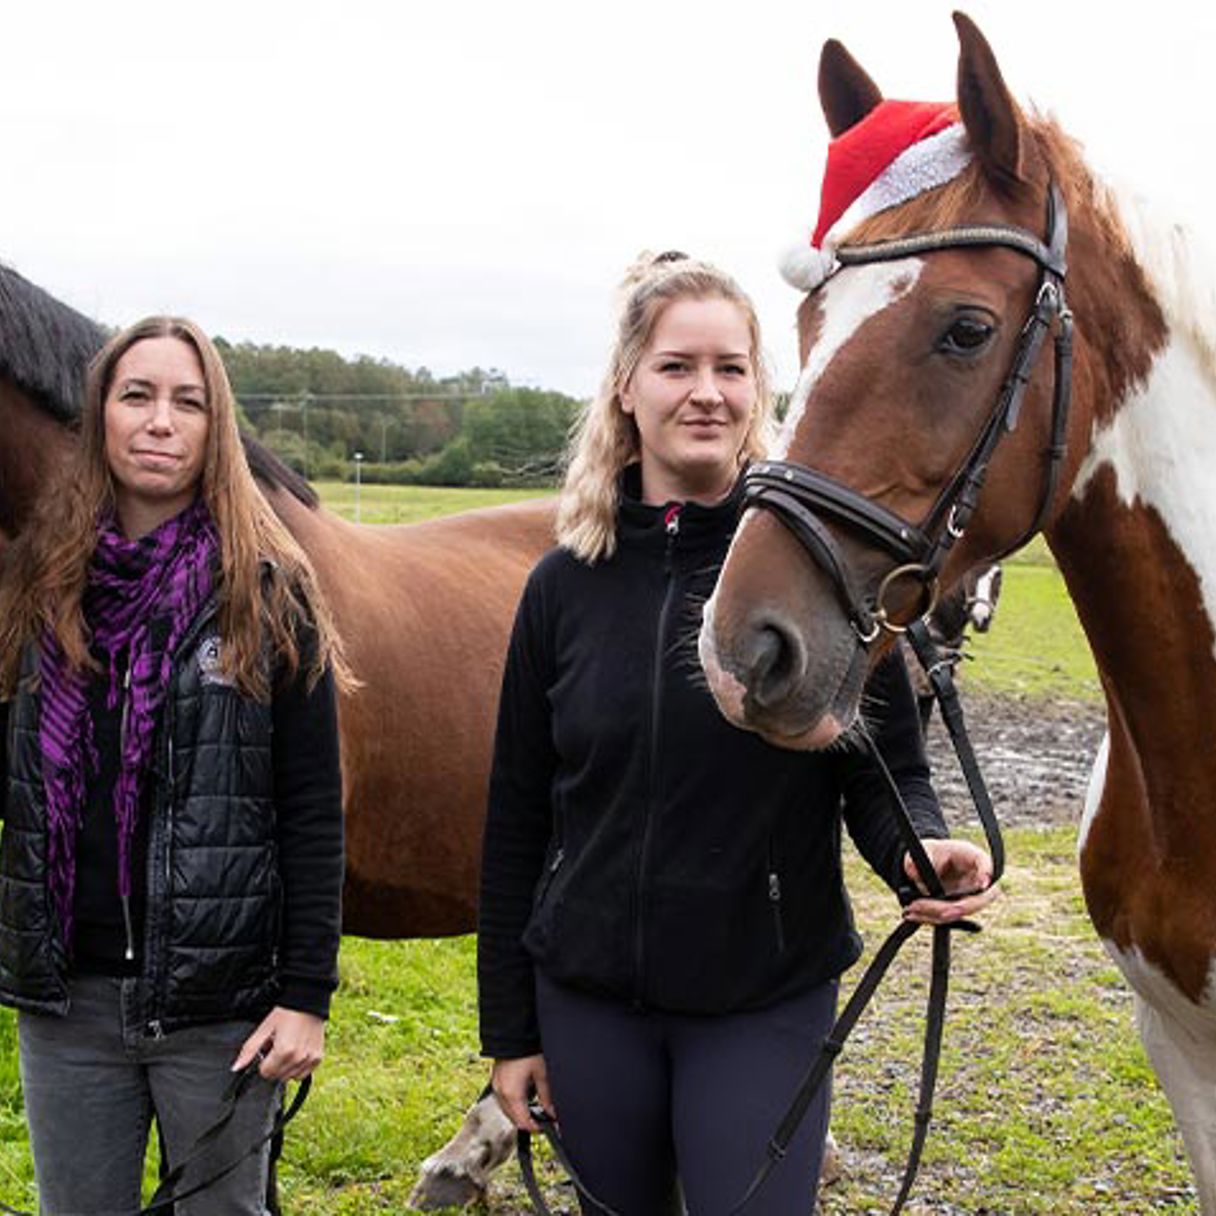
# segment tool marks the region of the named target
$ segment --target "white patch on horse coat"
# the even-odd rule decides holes
[[[1147,383],[1126,399],[1106,425],[1096,430],[1071,494],[1080,501],[1097,472],[1105,465],[1113,467],[1119,499],[1129,507],[1138,501],[1154,508],[1199,581],[1204,609],[1216,633],[1216,489],[1216,384],[1205,372],[1205,366],[1192,341],[1173,339],[1157,359]]]
[[[1100,806],[1105,786],[1110,747],[1110,734],[1106,731],[1099,746],[1088,781],[1083,811],[1079,827],[1077,847],[1078,855],[1083,851],[1090,828]]]
[[[1198,232],[1164,213],[1156,203],[1126,184],[1121,183],[1108,189],[1109,200],[1117,214],[1138,262],[1146,274],[1172,333],[1186,335],[1187,340],[1194,343],[1209,377],[1216,378],[1216,256]]]
[[[1204,1215],[1216,1215],[1216,1109],[1211,1098],[1216,1089],[1216,1009],[1212,1003],[1216,987],[1216,968],[1210,967],[1202,1003],[1196,1006],[1135,947],[1125,952],[1105,938],[1102,943],[1134,990],[1137,1028],[1155,1073],[1166,1094],[1187,1147]]]

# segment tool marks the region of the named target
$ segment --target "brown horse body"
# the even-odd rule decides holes
[[[957,101],[972,159],[970,166],[946,184],[869,217],[842,238],[847,245],[977,223],[1012,225],[1042,237],[1049,180],[1064,192],[1071,227],[1067,289],[1077,335],[1068,453],[1043,526],[1094,652],[1107,701],[1110,735],[1098,758],[1082,823],[1079,864],[1094,927],[1135,990],[1140,1033],[1181,1127],[1206,1215],[1216,1213],[1216,753],[1210,739],[1216,704],[1216,358],[1211,267],[1187,252],[1177,229],[1150,227],[1098,185],[1073,143],[1051,122],[1026,118],[1010,99],[990,48],[970,21],[956,16],[961,46]],[[781,443],[786,459],[811,466],[913,521],[922,520],[970,451],[1007,375],[1015,342],[1035,299],[1039,268],[1012,249],[948,249],[842,269],[806,301],[799,315],[804,370]],[[857,720],[861,678],[875,656],[860,646],[833,585],[775,516],[754,511],[742,525],[706,613],[701,643],[706,672],[728,717],[786,746],[827,746]],[[1053,374],[1048,356],[1036,365],[1017,429],[1005,436],[992,458],[978,512],[946,567],[947,578],[1004,553],[1029,527],[1044,492]],[[821,63],[820,93],[833,136],[853,127],[882,100],[879,91],[839,44],[828,43]],[[895,562],[846,525],[828,522],[859,587],[872,596]],[[961,316],[992,332],[972,349],[961,349],[947,338]]]
[[[547,500],[486,509],[416,524],[375,527],[349,523],[324,510],[310,508],[283,488],[268,493],[277,512],[310,555],[347,645],[350,661],[363,686],[340,702],[347,859],[343,920],[345,932],[382,938],[429,937],[469,932],[474,927],[482,825],[496,705],[507,637],[524,578],[541,553],[553,543],[553,504]]]

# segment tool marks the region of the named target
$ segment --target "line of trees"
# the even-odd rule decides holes
[[[552,482],[580,402],[559,392],[513,387],[501,371],[477,368],[437,379],[425,368],[411,370],[386,360],[362,356],[348,360],[334,351],[218,341],[246,426],[292,466],[315,480],[352,478],[355,453],[362,455],[361,477],[366,481],[459,485],[544,485]]]

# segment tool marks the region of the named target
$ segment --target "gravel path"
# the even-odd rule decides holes
[[[1005,826],[1078,822],[1081,813],[1090,770],[1105,729],[1105,714],[1101,703],[1053,702],[975,693],[963,687],[961,691],[969,734],[1000,821]],[[928,744],[935,784],[950,824],[976,822],[975,813],[945,728],[936,714],[930,725]]]

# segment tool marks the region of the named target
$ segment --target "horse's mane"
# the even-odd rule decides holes
[[[109,335],[103,327],[47,293],[0,262],[0,377],[7,379],[64,425],[73,426],[78,422],[87,366]],[[241,436],[253,476],[270,489],[285,489],[311,509],[320,502],[313,487],[258,440],[247,434]]]
[[[71,425],[78,420],[86,367],[108,337],[102,327],[39,288],[8,267],[0,263],[0,373],[62,422]]]
[[[264,444],[246,432],[242,432],[241,437],[249,467],[255,478],[267,488],[274,489],[283,488],[311,509],[317,508],[320,501],[317,491],[304,477],[289,466]]]
[[[1154,293],[1171,329],[1186,335],[1196,346],[1208,376],[1216,381],[1216,260],[1195,231],[1168,217],[1157,203],[1122,182],[1109,187],[1112,204],[1118,210],[1133,253],[1152,285]]]
[[[1216,379],[1216,267],[1196,234],[1167,216],[1159,204],[1124,183],[1101,180],[1085,162],[1080,145],[1062,132],[1055,123],[1040,119],[1034,129],[1057,181],[1068,182],[1069,210],[1085,208],[1113,248],[1128,252],[1145,276],[1157,304],[1171,330],[1185,335],[1196,345],[1208,375]]]

